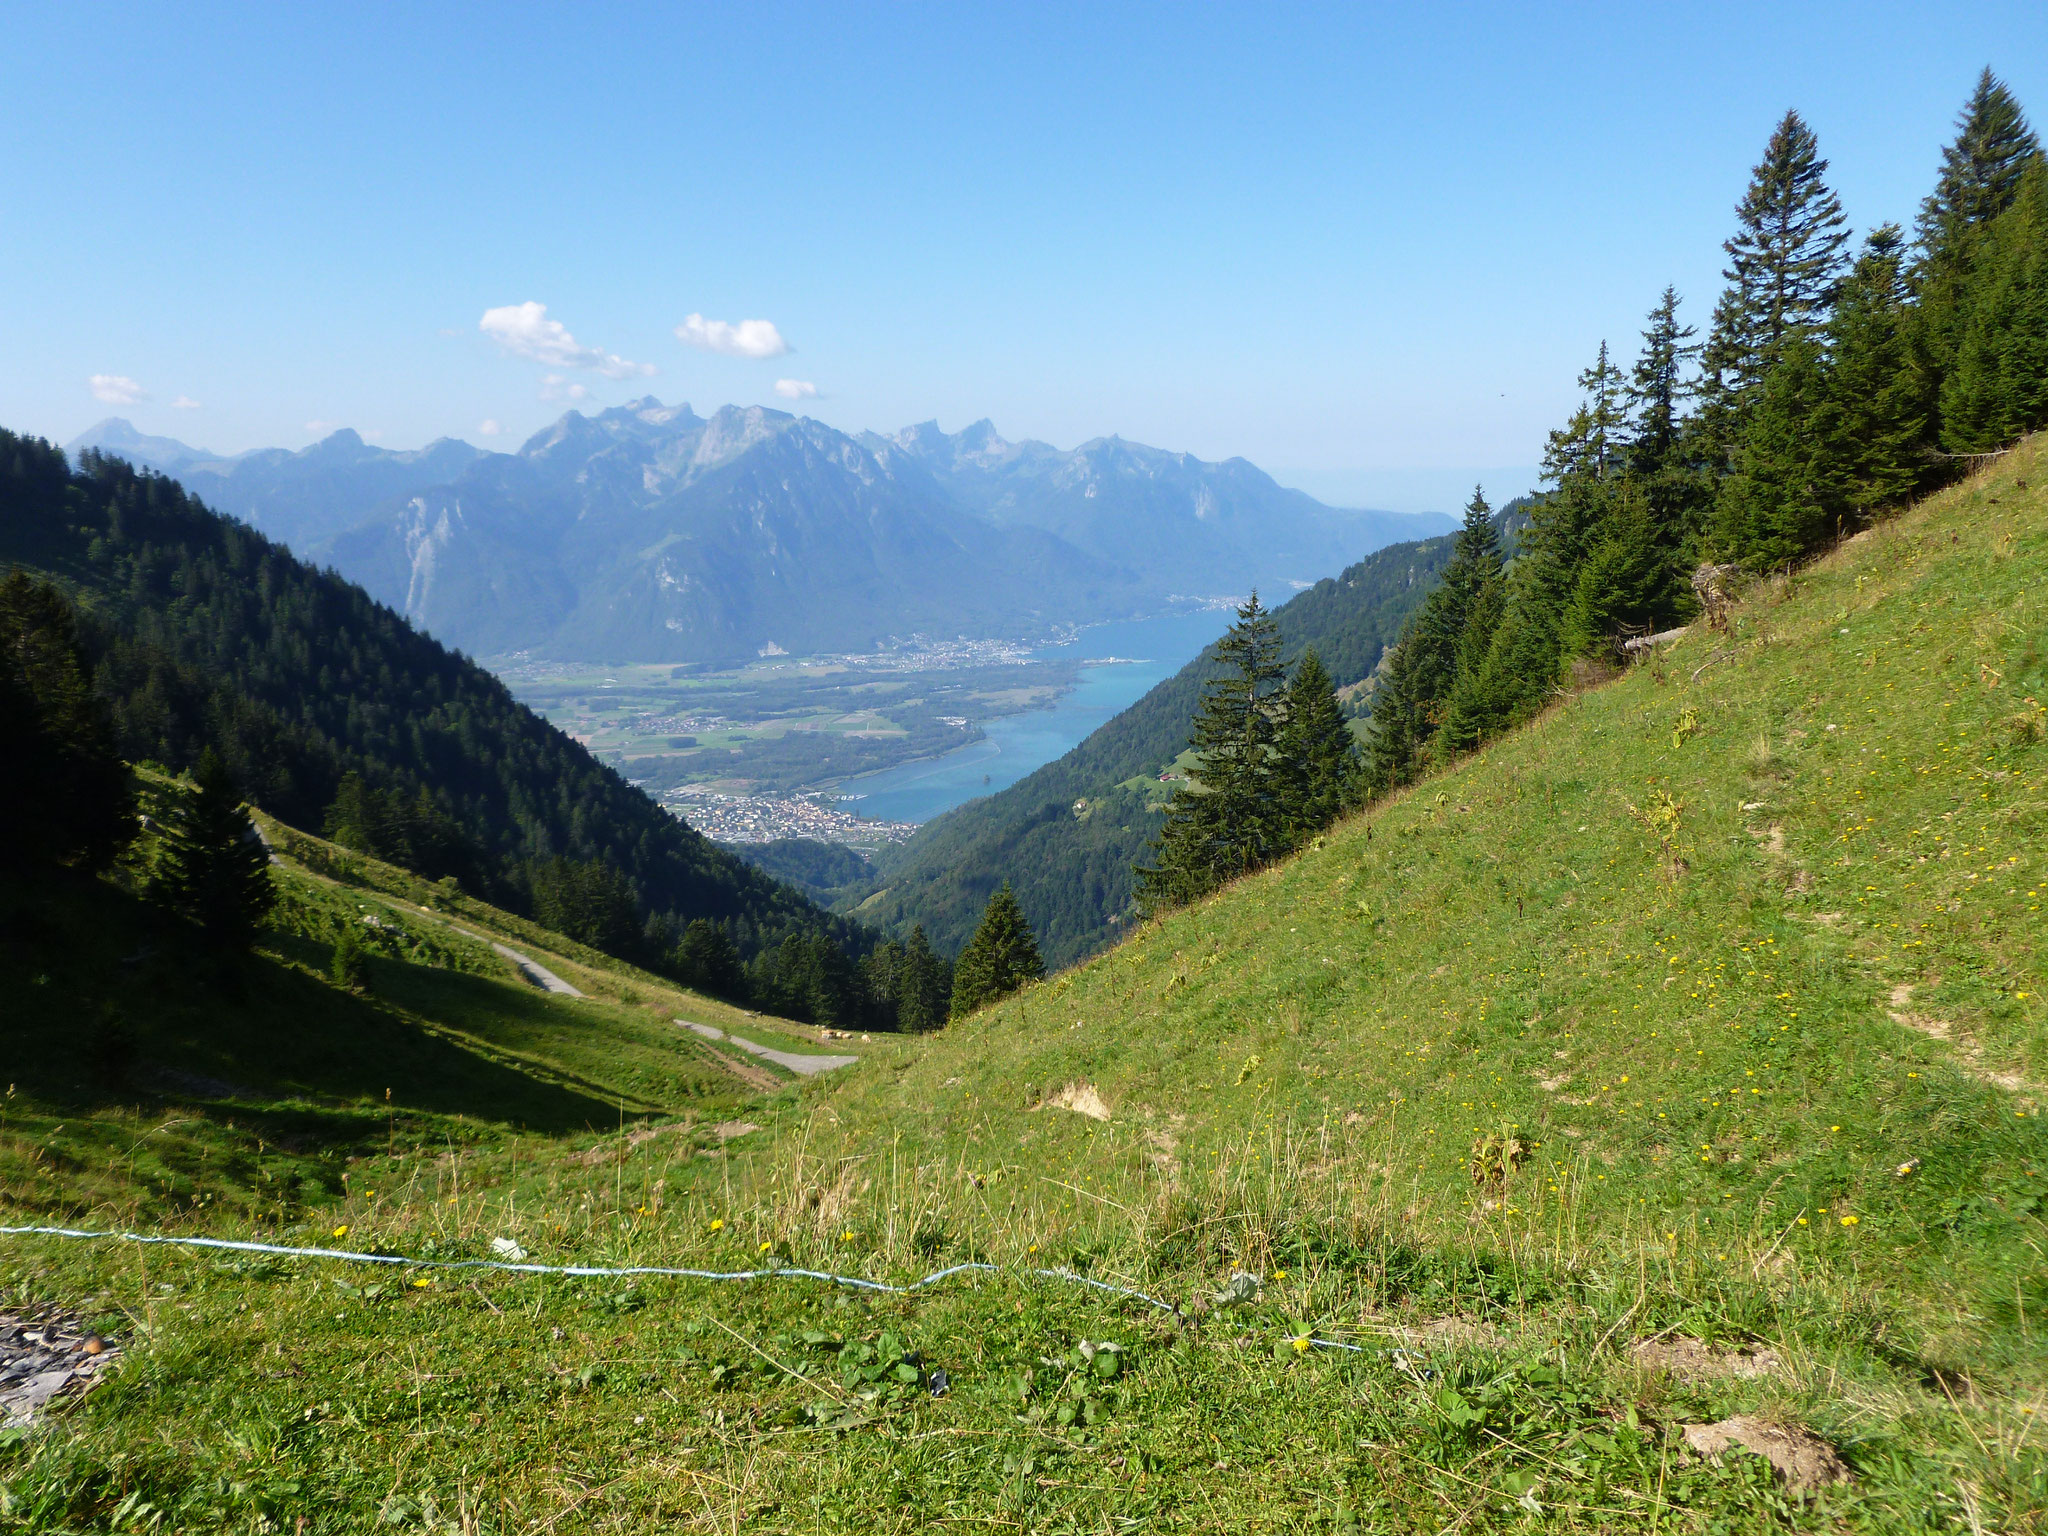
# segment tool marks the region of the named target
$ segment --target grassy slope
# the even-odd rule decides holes
[[[288,861],[278,872],[282,923],[224,993],[211,961],[132,897],[105,883],[71,889],[17,917],[0,959],[0,989],[11,1001],[2,1072],[11,1086],[0,1137],[0,1194],[17,1212],[121,1222],[171,1220],[201,1205],[210,1219],[225,1205],[247,1218],[286,1223],[341,1192],[347,1161],[373,1147],[498,1143],[508,1131],[549,1138],[588,1134],[652,1116],[715,1120],[789,1074],[753,1063],[744,1079],[671,1021],[678,1016],[751,1030],[764,1043],[804,1050],[809,1032],[740,1014],[466,896],[420,907],[429,890],[405,872],[263,821]],[[351,922],[373,944],[368,995],[352,996],[326,981],[332,938]],[[488,946],[495,939],[543,963],[587,994],[583,1000],[545,995]]]
[[[0,1468],[18,1527],[86,1526],[132,1497],[197,1530],[307,1514],[310,1530],[360,1529],[382,1514],[466,1529],[920,1530],[939,1520],[1035,1529],[2041,1529],[2048,1488],[2033,1421],[2048,1399],[2038,1320],[2048,1305],[2036,1204],[2048,1193],[2040,920],[2042,608],[2048,519],[2036,446],[1744,605],[1729,636],[1702,633],[1271,870],[930,1042],[752,1110],[769,1128],[706,1158],[675,1138],[605,1137],[572,1159],[520,1142],[380,1171],[388,1194],[337,1202],[320,1216],[397,1249],[469,1252],[511,1234],[544,1257],[741,1264],[761,1252],[903,1276],[963,1255],[1076,1265],[1188,1299],[1240,1266],[1266,1277],[1259,1304],[1184,1330],[1136,1306],[1006,1275],[893,1302],[788,1285],[436,1280],[371,1297],[320,1263],[229,1273],[197,1257],[11,1245],[7,1288],[95,1303],[140,1342],[119,1378]],[[1740,1410],[1809,1425],[1844,1448],[1859,1480],[1812,1506],[1789,1501],[1751,1458],[1696,1464],[1674,1444],[1675,1426]],[[1680,1381],[1638,1367],[1630,1342],[1668,1333],[1771,1343],[1784,1368],[1757,1378]],[[953,1373],[950,1398],[863,1401],[831,1344],[899,1339]],[[1497,1197],[1467,1177],[1476,1134],[1505,1125],[1537,1147]],[[1080,1338],[1118,1340],[1135,1367],[1113,1383],[1072,1370]],[[1107,1122],[1044,1104],[1082,1082],[1107,1102]],[[1310,1333],[1367,1345],[1362,1356],[1292,1346]]]

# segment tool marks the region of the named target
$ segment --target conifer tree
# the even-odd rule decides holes
[[[1680,322],[1678,313],[1681,301],[1675,287],[1667,286],[1649,315],[1642,348],[1628,384],[1627,467],[1640,480],[1648,481],[1672,463],[1679,451],[1685,402],[1694,388],[1686,373],[1699,349],[1691,343],[1696,330]]]
[[[86,872],[104,868],[136,832],[135,804],[129,771],[116,752],[113,727],[104,704],[94,695],[69,604],[59,590],[16,571],[0,583],[0,755],[0,867],[34,869],[66,864]]]
[[[1436,739],[1443,756],[1473,750],[1490,734],[1499,711],[1487,691],[1486,665],[1498,628],[1505,617],[1507,581],[1498,570],[1484,579],[1470,603],[1459,647],[1452,686],[1442,708],[1442,720]]]
[[[1832,430],[1837,422],[1827,409],[1828,385],[1821,348],[1813,338],[1801,336],[1788,341],[1748,414],[1735,457],[1735,469],[1723,485],[1717,508],[1716,543],[1721,553],[1754,569],[1768,568],[1808,554],[1838,527],[1847,505],[1847,449]]]
[[[1477,745],[1534,714],[1551,694],[1558,680],[1562,644],[1558,629],[1559,610],[1545,590],[1538,558],[1519,560],[1507,579],[1503,616],[1475,669],[1462,673],[1451,701],[1444,729],[1461,745]]]
[[[2042,153],[2040,143],[2011,92],[1986,66],[1956,121],[1956,138],[1943,150],[1941,172],[1935,189],[1922,203],[1916,232],[1923,259],[1930,271],[1938,272],[1966,261],[1973,233],[2003,213],[2016,199],[2024,169]]]
[[[1574,588],[1578,572],[1601,537],[1610,512],[1610,481],[1626,458],[1625,385],[1603,341],[1594,367],[1579,375],[1582,400],[1563,428],[1548,434],[1543,463],[1543,478],[1555,488],[1535,502],[1521,547],[1530,571],[1529,597],[1561,613]]]
[[[1443,705],[1455,683],[1461,652],[1469,648],[1468,628],[1481,592],[1499,579],[1504,563],[1491,507],[1477,485],[1439,583],[1416,615],[1412,689],[1430,735],[1441,722]],[[1598,451],[1611,452],[1617,444],[1604,443]]]
[[[1283,695],[1282,720],[1275,741],[1280,816],[1294,845],[1325,827],[1356,802],[1358,791],[1358,762],[1355,743],[1336,696],[1334,684],[1313,646],[1302,655]]]
[[[1044,976],[1044,968],[1034,935],[1006,880],[989,902],[979,926],[956,963],[951,998],[951,1017],[962,1018]]]
[[[1234,624],[1216,646],[1215,670],[1205,684],[1189,741],[1197,757],[1189,782],[1180,786],[1169,803],[1160,835],[1152,841],[1153,866],[1138,868],[1138,900],[1149,911],[1185,903],[1265,863],[1285,849],[1288,834],[1274,785],[1277,690],[1283,677],[1277,625],[1254,593],[1238,611]]]
[[[743,1001],[745,993],[745,971],[740,952],[723,926],[699,917],[690,922],[684,930],[670,961],[687,985],[713,996],[732,1001]]]
[[[1374,693],[1364,756],[1363,782],[1372,795],[1410,781],[1435,746],[1458,682],[1461,660],[1484,654],[1502,610],[1498,600],[1503,562],[1498,532],[1482,488],[1476,487],[1444,571],[1390,653],[1386,675]]]
[[[1386,651],[1378,670],[1362,757],[1362,777],[1366,794],[1380,796],[1412,780],[1427,724],[1414,687],[1414,628],[1412,619],[1399,640]]]
[[[1579,568],[1560,620],[1559,637],[1566,655],[1587,655],[1607,649],[1628,627],[1648,628],[1670,613],[1675,572],[1670,553],[1641,486],[1629,479],[1616,487],[1598,539]]]
[[[943,960],[933,952],[923,926],[918,923],[904,947],[903,960],[898,972],[895,994],[896,1015],[899,1029],[920,1034],[941,1028],[947,1021],[950,985]]]
[[[1699,388],[1692,371],[1701,349],[1691,341],[1696,331],[1679,320],[1680,297],[1668,286],[1649,315],[1641,352],[1630,377],[1626,472],[1639,488],[1673,574],[1674,608],[1682,606],[1686,587],[1677,578],[1692,565],[1691,552],[1712,502],[1712,486],[1699,459],[1696,429],[1686,409]]]
[[[1866,522],[1877,510],[1902,503],[1924,477],[1927,463],[1923,450],[1931,434],[1933,404],[1931,380],[1910,339],[1912,319],[1904,259],[1904,239],[1898,225],[1885,225],[1872,232],[1842,288],[1828,326],[1826,417],[1817,428],[1819,439],[1839,445],[1847,460],[1841,467],[1846,515],[1852,523]]]
[[[274,902],[276,894],[268,873],[269,855],[219,755],[209,746],[202,754],[189,789],[179,786],[169,795],[162,814],[162,846],[155,878],[157,892],[173,909],[196,923],[211,943],[223,951],[247,950]]]
[[[1723,274],[1729,285],[1716,307],[1712,330],[1704,351],[1707,428],[1712,439],[1727,451],[1740,438],[1745,410],[1790,343],[1813,336],[1824,322],[1843,263],[1842,249],[1849,237],[1840,201],[1824,180],[1828,162],[1818,156],[1818,140],[1796,111],[1789,111],[1774,130],[1738,209],[1738,231],[1723,245],[1730,261]]]
[[[2048,161],[2037,155],[2026,167],[2015,202],[1985,230],[1970,279],[1959,302],[1961,338],[1954,367],[1941,385],[1942,443],[1954,452],[1987,452],[2007,445],[2020,435],[2048,423]]]

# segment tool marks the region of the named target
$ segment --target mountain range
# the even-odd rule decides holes
[[[649,397],[589,417],[573,410],[512,453],[490,453],[449,438],[406,453],[378,448],[343,430],[300,452],[273,449],[220,457],[110,418],[72,443],[173,473],[211,505],[330,565],[444,641],[481,655],[525,651],[567,660],[736,662],[776,648],[794,653],[862,651],[915,636],[993,638],[1154,611],[1176,600],[1302,586],[1384,544],[1443,531],[1445,517],[1331,509],[1237,458],[1217,464],[1108,437],[1065,451],[1037,441],[1006,442],[986,420],[949,435],[930,422],[893,435],[845,434],[817,421],[759,407],[724,407],[707,418]]]

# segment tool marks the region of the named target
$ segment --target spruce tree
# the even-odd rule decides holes
[[[1283,695],[1282,722],[1276,736],[1279,814],[1294,845],[1330,824],[1357,800],[1359,771],[1354,739],[1338,702],[1331,677],[1312,646],[1301,657]]]
[[[1604,341],[1594,366],[1579,376],[1583,399],[1564,427],[1548,434],[1543,462],[1543,476],[1554,488],[1534,503],[1520,549],[1530,572],[1528,596],[1561,613],[1574,588],[1578,572],[1599,540],[1611,512],[1611,483],[1628,456],[1627,396],[1621,374],[1612,367]]]
[[[1923,259],[1930,270],[1937,271],[1966,261],[1973,232],[2000,216],[2016,199],[2025,168],[2042,153],[2040,143],[2015,98],[1987,65],[1956,121],[1956,138],[1943,150],[1941,172],[1935,189],[1922,203],[1916,232]]]
[[[63,864],[88,872],[105,868],[137,831],[131,775],[116,751],[114,731],[104,703],[94,694],[69,603],[58,589],[16,571],[0,583],[0,726],[4,726],[5,744],[0,746],[0,866],[35,870]]]
[[[1388,656],[1385,675],[1374,692],[1364,754],[1363,783],[1374,796],[1410,781],[1438,745],[1436,737],[1449,715],[1462,664],[1485,652],[1502,610],[1499,593],[1504,562],[1493,514],[1481,487],[1476,487],[1444,571]],[[1601,367],[1618,400],[1619,379],[1606,367],[1604,348]],[[1462,739],[1442,746],[1460,750],[1466,743]]]
[[[1845,510],[1850,522],[1863,523],[1880,509],[1902,504],[1925,476],[1933,410],[1932,382],[1908,335],[1912,322],[1902,233],[1897,225],[1885,225],[1872,232],[1840,292],[1829,325],[1825,417],[1817,428],[1819,439],[1839,444],[1847,458],[1842,467]]]
[[[2048,161],[2036,156],[2026,167],[2015,202],[1985,230],[1974,266],[1959,302],[1961,339],[1954,367],[1942,384],[1940,396],[1943,445],[1956,453],[1987,452],[2006,446],[2022,434],[2048,424]]]
[[[951,1017],[962,1018],[1044,976],[1044,967],[1034,935],[1006,880],[989,902],[979,926],[956,962],[951,1000]]]
[[[1724,452],[1740,438],[1746,410],[1790,343],[1813,336],[1824,323],[1843,264],[1842,249],[1849,237],[1840,201],[1824,180],[1828,162],[1818,156],[1818,140],[1796,111],[1788,111],[1773,133],[1737,211],[1738,231],[1723,245],[1730,262],[1722,274],[1729,284],[1717,306],[1704,354],[1707,427]]]
[[[1477,745],[1535,714],[1557,685],[1563,647],[1558,628],[1559,608],[1550,600],[1537,559],[1519,560],[1508,578],[1502,618],[1474,672],[1462,674],[1449,708],[1445,728],[1458,741]]]
[[[223,951],[247,950],[277,895],[268,872],[269,855],[219,755],[209,746],[202,754],[190,788],[174,787],[162,811],[162,845],[155,878],[156,891],[174,910],[196,923],[210,942]]]
[[[1686,408],[1699,389],[1692,370],[1701,349],[1692,342],[1695,330],[1679,321],[1680,298],[1674,288],[1667,287],[1648,317],[1642,348],[1629,381],[1626,474],[1639,488],[1673,575],[1674,609],[1682,607],[1686,587],[1680,577],[1694,563],[1691,553],[1712,502],[1712,486],[1699,459],[1696,425]]]
[[[904,949],[903,961],[898,971],[895,998],[898,1027],[905,1032],[923,1033],[941,1028],[948,1018],[950,985],[943,960],[933,952],[922,923],[915,925]]]
[[[1173,794],[1160,835],[1151,842],[1153,865],[1137,869],[1139,903],[1150,911],[1183,904],[1271,860],[1287,846],[1287,828],[1275,785],[1276,693],[1283,677],[1278,627],[1254,594],[1239,608],[1234,624],[1216,646],[1214,669],[1204,687],[1188,743],[1197,755],[1190,780]]]
[[[702,917],[688,923],[670,959],[671,965],[689,987],[732,1002],[745,999],[745,970],[739,951],[724,927]]]
[[[1432,735],[1441,722],[1443,707],[1455,683],[1461,653],[1468,648],[1468,631],[1480,593],[1499,579],[1504,564],[1498,534],[1483,488],[1476,487],[1440,581],[1418,612],[1414,636],[1416,645],[1411,686],[1427,727],[1425,736]],[[1603,444],[1602,452],[1611,451],[1616,444]]]
[[[1766,569],[1807,555],[1839,527],[1848,505],[1848,450],[1834,430],[1838,424],[1827,408],[1828,385],[1821,346],[1808,336],[1790,339],[1749,412],[1736,452],[1734,472],[1726,479],[1718,502],[1715,541],[1719,552],[1754,569]]]
[[[1642,350],[1630,376],[1627,395],[1626,461],[1629,472],[1640,480],[1650,481],[1676,459],[1681,439],[1685,403],[1694,387],[1688,376],[1689,366],[1699,349],[1692,344],[1695,328],[1681,324],[1678,314],[1681,301],[1675,287],[1668,286],[1649,315]]]
[[[1611,650],[1615,641],[1627,628],[1645,629],[1669,614],[1674,574],[1669,552],[1642,488],[1631,480],[1616,486],[1599,538],[1579,568],[1560,620],[1559,636],[1566,655],[1588,655]]]
[[[1370,697],[1370,712],[1362,759],[1362,777],[1366,794],[1377,798],[1411,781],[1415,773],[1427,723],[1414,686],[1414,623],[1412,617],[1397,642],[1387,650],[1376,672],[1377,681]]]
[[[1452,687],[1442,708],[1442,722],[1436,737],[1442,755],[1472,751],[1494,730],[1493,721],[1499,712],[1487,691],[1486,665],[1496,633],[1505,616],[1507,581],[1498,571],[1484,580],[1471,601],[1460,644]]]

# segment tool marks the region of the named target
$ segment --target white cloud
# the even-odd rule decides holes
[[[693,313],[675,328],[676,337],[686,345],[730,356],[754,359],[764,359],[784,355],[792,350],[772,322],[760,319],[747,319],[736,323],[706,319],[700,314]]]
[[[146,401],[149,397],[137,381],[127,376],[95,373],[88,378],[88,385],[95,399],[105,404],[125,406],[132,406]]]
[[[304,429],[308,432],[323,437],[331,434],[339,428],[339,422],[320,419],[315,419],[304,422]]]
[[[188,396],[181,394],[171,402],[172,408],[179,410],[196,410],[201,408],[201,402]]]
[[[480,322],[480,329],[509,353],[554,368],[588,369],[610,379],[652,376],[656,371],[653,365],[632,362],[598,348],[581,345],[563,324],[547,318],[545,305],[531,301],[486,310]]]
[[[777,395],[792,401],[818,398],[819,391],[814,382],[786,378],[777,380],[774,385],[774,390]]]
[[[549,374],[543,380],[538,398],[544,402],[558,402],[564,400],[579,402],[587,398],[590,392],[587,386],[579,382],[569,382],[560,375]]]
[[[489,437],[500,435],[504,429],[496,419],[485,419],[479,424],[478,431],[479,435]]]

